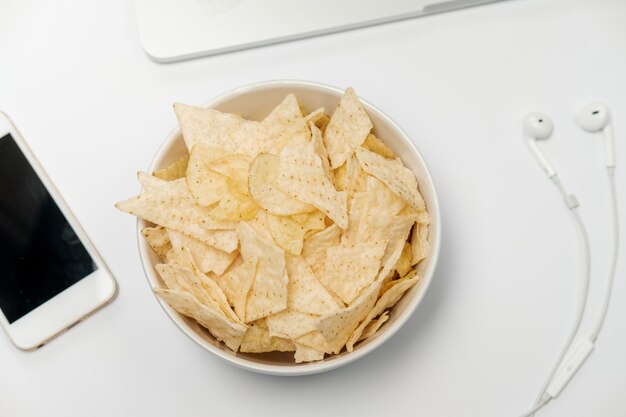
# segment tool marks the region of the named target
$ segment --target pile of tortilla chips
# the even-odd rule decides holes
[[[115,205],[119,209],[155,224],[142,230],[144,237],[163,263],[155,265],[164,285],[154,291],[176,311],[197,321],[233,351],[260,353],[272,351],[295,352],[296,363],[316,361],[342,350],[352,351],[356,343],[376,334],[393,313],[389,311],[409,288],[418,282],[415,266],[428,255],[428,214],[415,176],[383,141],[372,134],[372,123],[353,90],[348,88],[331,116],[322,107],[307,114],[291,93],[261,122],[207,108],[175,104],[174,108],[189,154],[154,174],[138,173],[144,193]]]

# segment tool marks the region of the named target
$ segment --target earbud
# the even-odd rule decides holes
[[[610,114],[607,106],[601,103],[593,102],[582,108],[576,115],[576,120],[580,126],[580,127],[589,132],[597,132],[602,131],[604,135],[605,145],[606,165],[610,168],[615,166],[614,140]]]
[[[544,140],[550,138],[554,130],[554,126],[551,119],[545,114],[538,112],[532,112],[525,117],[523,125],[523,132],[524,138],[531,152],[540,165],[544,170],[550,179],[556,175],[556,171],[537,145],[537,140]]]

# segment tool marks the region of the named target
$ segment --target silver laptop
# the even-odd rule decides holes
[[[141,41],[147,54],[156,62],[171,62],[254,47],[384,23],[496,2],[500,0],[340,0],[135,0],[135,5]]]

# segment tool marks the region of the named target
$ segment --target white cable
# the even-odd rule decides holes
[[[585,310],[590,280],[590,248],[588,235],[584,224],[577,210],[578,205],[574,196],[567,193],[556,174],[551,179],[563,197],[572,215],[580,240],[583,257],[583,262],[582,287],[580,292],[578,310],[574,324],[550,372],[544,382],[535,401],[534,406],[537,407],[543,402],[544,394],[548,386],[561,365],[579,330]],[[532,417],[541,406],[526,415]]]
[[[608,167],[607,171],[609,183],[613,223],[613,255],[606,292],[601,314],[595,327],[591,335],[590,340],[595,342],[604,324],[608,309],[611,300],[619,250],[619,216],[617,195],[615,179],[615,167]]]
[[[519,416],[520,417],[531,417],[540,409],[548,403],[551,399],[552,398],[548,397],[543,399],[542,399],[531,409],[525,413]]]

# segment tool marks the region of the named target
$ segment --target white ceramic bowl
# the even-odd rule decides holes
[[[424,198],[431,220],[429,235],[431,251],[428,257],[419,264],[420,282],[408,292],[393,308],[388,321],[377,335],[357,344],[353,352],[343,352],[318,362],[299,364],[293,363],[293,354],[276,353],[258,354],[234,353],[218,342],[203,328],[193,320],[182,316],[157,297],[157,299],[168,316],[187,336],[208,351],[236,366],[252,371],[276,375],[301,375],[319,373],[340,367],[361,358],[381,345],[398,331],[409,318],[423,298],[432,279],[439,253],[441,232],[439,207],[435,187],[425,162],[411,139],[386,115],[367,101],[361,100],[374,125],[374,133],[384,141],[403,161],[405,165],[414,171],[418,179],[420,191]],[[257,83],[229,91],[207,102],[205,106],[228,112],[236,113],[250,119],[261,120],[289,93],[294,93],[302,105],[310,111],[322,106],[332,113],[343,92],[340,89],[312,82],[284,80]],[[151,162],[148,172],[152,172],[167,165],[184,155],[186,151],[180,130],[177,128],[169,134]],[[150,224],[140,219],[137,226],[138,241],[141,260],[150,288],[164,285],[153,267],[160,262],[145,241],[140,230]]]

